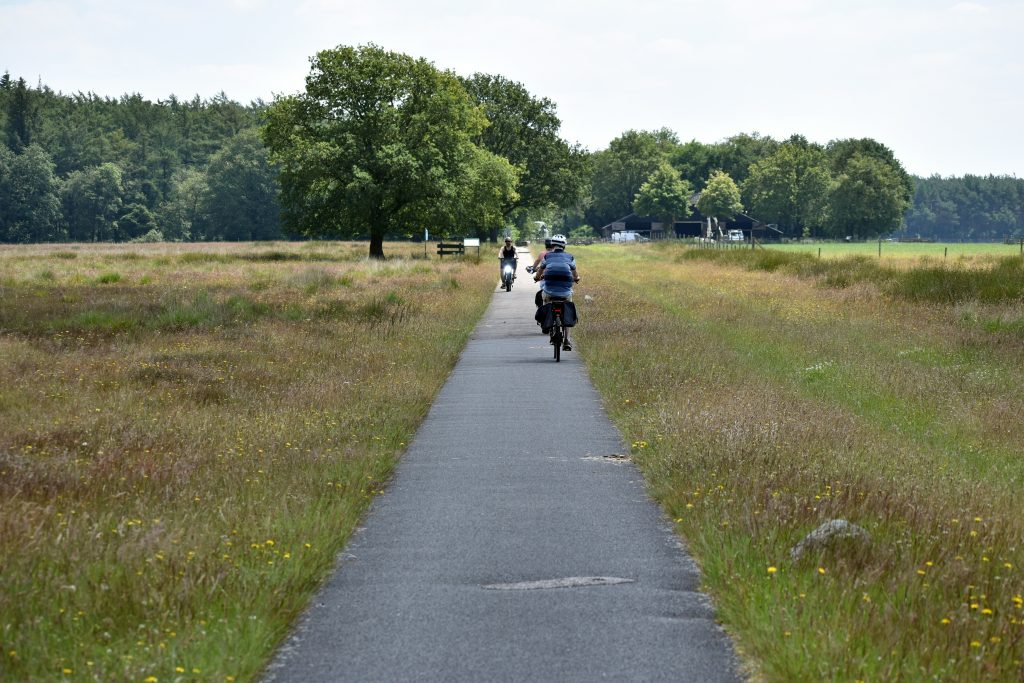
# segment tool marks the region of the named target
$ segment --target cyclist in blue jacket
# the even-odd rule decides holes
[[[541,289],[543,293],[543,301],[548,304],[553,298],[571,301],[573,293],[573,285],[581,280],[579,276],[574,257],[569,253],[565,251],[566,239],[564,235],[559,234],[551,237],[552,249],[543,259],[537,269],[533,280],[541,282]],[[572,350],[567,327],[566,327],[563,349]]]

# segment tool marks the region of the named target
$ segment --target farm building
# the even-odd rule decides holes
[[[611,238],[613,232],[633,232],[648,238],[655,239],[670,237],[716,237],[727,234],[729,230],[741,230],[749,237],[752,231],[757,231],[759,235],[778,234],[776,229],[743,213],[738,214],[730,221],[717,221],[706,217],[694,208],[690,216],[675,221],[671,231],[667,232],[663,223],[655,216],[642,216],[632,213],[602,227],[598,230],[604,238]]]

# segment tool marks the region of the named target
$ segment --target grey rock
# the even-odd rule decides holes
[[[864,529],[843,519],[834,519],[823,524],[809,534],[790,550],[790,556],[793,562],[798,562],[808,553],[820,551],[841,542],[845,543],[866,544],[870,542],[870,534]]]

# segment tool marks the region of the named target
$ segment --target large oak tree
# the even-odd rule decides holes
[[[370,237],[370,257],[383,258],[383,241],[386,235],[411,234],[426,225],[442,231],[453,218],[470,213],[464,203],[490,195],[477,186],[472,193],[464,189],[496,175],[492,171],[501,163],[488,158],[488,173],[480,173],[481,151],[472,143],[488,123],[483,111],[472,102],[454,74],[439,70],[427,61],[371,45],[360,47],[341,46],[315,55],[304,93],[279,99],[268,108],[264,140],[271,152],[271,161],[279,165],[284,224],[293,231],[310,236]]]
[[[791,236],[798,237],[824,224],[831,182],[829,168],[823,147],[808,142],[800,136],[794,136],[779,147],[777,151],[751,164],[748,177],[743,184],[743,196],[753,215],[766,222],[777,224]]]

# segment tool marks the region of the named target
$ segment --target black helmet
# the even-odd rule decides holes
[[[552,248],[552,242],[550,238],[546,238],[544,241],[545,248],[550,249]]]

